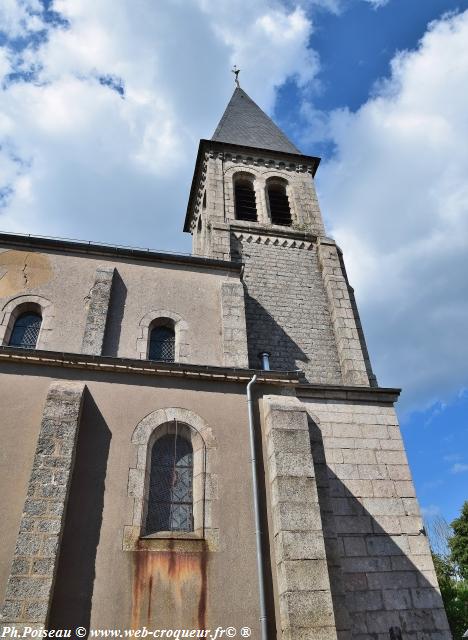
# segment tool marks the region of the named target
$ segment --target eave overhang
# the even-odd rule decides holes
[[[163,377],[193,379],[204,381],[245,384],[251,380],[254,374],[257,375],[257,383],[281,387],[288,387],[301,400],[324,400],[328,402],[338,401],[392,404],[397,401],[401,390],[396,388],[389,388],[303,383],[303,373],[299,371],[268,371],[251,369],[182,363],[169,363],[127,358],[118,358],[63,352],[23,349],[0,345],[0,364],[59,368],[119,374],[127,374]]]
[[[75,240],[37,236],[26,234],[13,234],[0,232],[0,244],[20,249],[28,248],[50,250],[95,256],[102,256],[110,258],[133,259],[137,261],[145,261],[177,264],[235,271],[240,272],[242,268],[242,263],[174,253],[155,251],[148,249],[127,247]]]
[[[0,346],[0,363],[20,364],[88,370],[116,373],[125,373],[161,377],[192,378],[203,380],[230,382],[248,382],[256,374],[259,383],[286,385],[293,385],[299,382],[298,372],[268,371],[259,370],[184,363],[170,363],[136,359],[120,358],[44,350],[26,349],[4,346]]]

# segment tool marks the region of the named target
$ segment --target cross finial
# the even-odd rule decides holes
[[[240,72],[240,68],[239,70],[235,64],[232,70],[231,70],[232,72],[235,76],[235,82],[238,88],[240,88],[240,86],[238,76]]]

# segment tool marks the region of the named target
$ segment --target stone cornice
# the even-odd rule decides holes
[[[260,159],[263,163],[268,162],[268,166],[276,166],[280,165],[284,168],[294,170],[307,171],[314,175],[320,163],[320,157],[296,154],[233,144],[218,141],[202,139],[200,145],[204,151],[208,151],[212,154],[217,153],[223,153],[226,160],[228,157],[235,158],[249,159],[254,162]],[[299,167],[308,167],[300,170]]]
[[[21,349],[0,345],[0,363],[19,364],[98,371],[193,379],[232,383],[232,382],[247,383],[256,373],[258,385],[264,384],[287,387],[300,400],[348,401],[392,404],[397,401],[401,390],[396,388],[388,388],[318,384],[305,384],[300,382],[301,372],[291,371],[270,371],[178,363],[166,363],[132,359],[38,350]]]
[[[256,374],[259,383],[290,386],[299,383],[298,372],[285,372],[256,370],[183,363],[167,363],[133,359],[49,351],[24,349],[5,346],[0,346],[0,362],[13,364],[18,363],[31,365],[123,373],[183,378],[195,378],[201,380],[209,380],[223,382],[247,382]]]
[[[378,403],[392,404],[396,402],[402,389],[394,388],[367,387],[361,386],[322,385],[320,384],[299,384],[295,387],[297,397],[301,400],[325,400],[330,402],[337,401],[348,401]]]
[[[263,244],[310,250],[317,241],[317,236],[297,230],[285,227],[277,229],[274,227],[265,227],[261,225],[250,225],[252,224],[242,225],[237,223],[235,224],[230,224],[229,228],[235,238],[241,241],[249,243]]]

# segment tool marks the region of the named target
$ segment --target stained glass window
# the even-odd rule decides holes
[[[147,534],[163,531],[193,531],[193,452],[191,442],[175,434],[168,434],[158,439],[153,446],[152,451],[147,516],[145,529]]]

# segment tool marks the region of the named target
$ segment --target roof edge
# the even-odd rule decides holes
[[[182,254],[145,249],[103,244],[86,241],[48,237],[36,236],[29,234],[19,234],[4,232],[0,232],[0,243],[19,247],[30,246],[40,248],[56,250],[66,250],[80,254],[112,256],[118,258],[134,258],[139,260],[186,264],[218,269],[226,269],[239,272],[242,268],[242,263]]]

